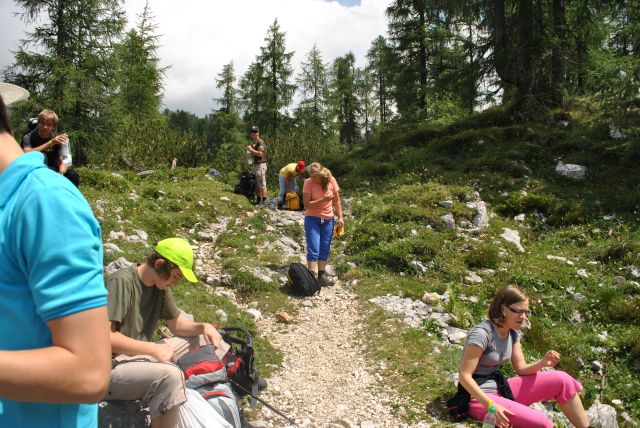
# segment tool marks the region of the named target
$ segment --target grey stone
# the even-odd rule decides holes
[[[613,407],[605,404],[603,404],[596,400],[586,412],[591,426],[595,428],[618,428],[619,426],[617,422],[617,413]]]
[[[154,173],[154,170],[148,170],[140,172],[139,171],[138,175],[141,179],[142,178],[146,177]]]
[[[555,168],[555,172],[559,175],[564,176],[568,178],[576,180],[580,180],[584,179],[586,174],[587,168],[583,166],[575,164],[564,164],[563,162],[559,161]]]
[[[523,252],[525,251],[520,241],[520,236],[518,232],[518,231],[511,229],[507,228],[503,228],[503,233],[501,236],[503,239],[515,245],[519,252]]]
[[[135,264],[131,262],[130,262],[123,257],[120,257],[106,266],[105,270],[108,275],[110,275],[119,270],[125,267],[132,266]]]
[[[464,282],[467,284],[481,284],[483,283],[483,279],[476,273],[472,271],[468,271],[466,277],[465,275]]]
[[[445,224],[446,227],[451,230],[456,228],[455,221],[453,214],[449,213],[441,217],[441,218]]]
[[[108,253],[112,252],[116,252],[120,253],[123,252],[116,244],[112,243],[104,243],[103,246],[104,250]]]

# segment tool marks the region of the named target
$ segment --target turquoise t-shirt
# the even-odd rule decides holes
[[[46,322],[68,315],[106,305],[107,295],[103,278],[103,258],[100,228],[90,207],[82,195],[68,179],[48,169],[43,162],[43,155],[36,151],[19,156],[0,176],[0,350],[25,350],[50,346],[53,342]],[[0,427],[97,427],[97,405],[57,404],[18,402],[0,397]]]

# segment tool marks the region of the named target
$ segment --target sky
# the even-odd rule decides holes
[[[285,35],[287,52],[295,52],[292,61],[295,75],[314,43],[318,47],[326,63],[350,51],[355,55],[357,66],[366,64],[366,53],[375,37],[386,34],[387,26],[385,11],[392,0],[185,0],[178,2],[163,0],[149,0],[151,8],[158,29],[160,66],[168,67],[164,81],[164,106],[172,110],[182,109],[203,116],[216,107],[213,99],[221,96],[215,87],[215,80],[224,65],[234,61],[236,76],[241,76],[259,53],[268,29],[276,19]],[[0,71],[14,62],[14,53],[28,28],[14,13],[21,11],[13,0],[0,0]],[[134,25],[147,0],[126,0],[125,6],[130,26]]]

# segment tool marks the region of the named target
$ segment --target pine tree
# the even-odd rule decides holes
[[[388,123],[392,116],[392,81],[393,77],[392,70],[392,54],[386,40],[383,36],[378,36],[372,43],[367,55],[368,65],[367,67],[373,78],[373,90],[375,98],[374,107],[378,115],[377,122],[381,125]]]
[[[264,69],[260,63],[255,62],[250,65],[248,69],[242,77],[239,84],[241,92],[241,102],[244,113],[243,117],[244,121],[250,124],[261,124],[267,122],[266,111],[266,95],[264,89]]]
[[[280,27],[277,20],[269,27],[265,41],[265,45],[260,48],[258,59],[263,71],[263,84],[265,116],[265,122],[260,124],[263,129],[277,131],[284,120],[284,110],[290,105],[296,88],[289,81],[293,71],[291,60],[294,53],[286,51],[285,40],[285,33],[280,31]]]
[[[305,60],[301,65],[301,70],[296,80],[302,98],[296,111],[296,118],[299,124],[306,126],[310,126],[324,133],[328,131],[327,104],[327,90],[328,80],[327,71],[320,51],[314,43],[313,47],[307,54]]]
[[[357,96],[355,59],[354,54],[350,52],[342,57],[335,58],[332,69],[332,93],[331,97],[339,133],[339,141],[351,150],[360,137],[360,130],[358,126],[358,117],[360,113],[360,107]]]
[[[224,65],[216,80],[216,88],[222,91],[222,97],[215,100],[220,106],[219,111],[229,114],[238,112],[238,91],[234,86],[236,79],[233,61],[228,64]]]
[[[117,97],[122,115],[130,117],[136,121],[147,120],[156,120],[161,116],[159,111],[162,101],[163,80],[165,68],[160,67],[157,53],[158,47],[158,36],[154,34],[157,26],[152,22],[153,18],[147,1],[143,11],[140,15],[136,29],[132,29],[127,33],[123,42],[117,49],[119,64],[117,79],[119,83],[119,89]]]
[[[108,117],[116,79],[115,73],[114,46],[120,39],[125,22],[120,0],[52,0],[45,2],[33,0],[16,0],[23,11],[21,16],[24,21],[35,25],[16,53],[16,61],[5,73],[7,80],[25,87],[33,94],[28,105],[34,110],[29,114],[36,114],[37,110],[46,107],[55,110],[61,118],[61,125],[65,130],[72,131],[74,155],[74,162],[81,164],[87,161],[85,141],[102,142],[109,132],[108,124],[103,118]]]

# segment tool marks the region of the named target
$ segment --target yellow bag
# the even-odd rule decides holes
[[[344,226],[342,226],[336,225],[336,226],[334,229],[334,238],[340,239],[344,234],[345,232],[344,230]]]
[[[295,192],[290,192],[286,193],[286,209],[291,210],[300,210],[300,199],[297,193]]]

